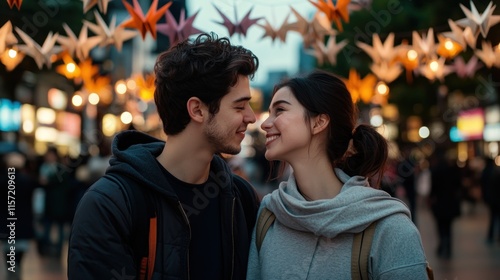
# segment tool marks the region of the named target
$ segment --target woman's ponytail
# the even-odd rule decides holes
[[[377,188],[383,174],[382,172],[388,156],[388,147],[386,139],[370,126],[364,124],[360,124],[356,128],[352,136],[353,152],[345,159],[343,169],[344,167],[346,173],[352,175],[358,175],[370,178],[374,177],[376,184],[373,186]]]

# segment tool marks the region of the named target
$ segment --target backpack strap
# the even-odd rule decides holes
[[[369,255],[376,225],[378,221],[376,221],[371,224],[365,230],[354,235],[352,250],[351,263],[351,276],[353,280],[368,280],[368,267]]]
[[[132,229],[131,244],[134,254],[134,258],[138,263],[139,280],[151,280],[156,257],[157,229],[157,218],[150,192],[145,191],[137,184],[132,180],[125,181],[121,176],[117,176],[110,174],[106,174],[106,178],[120,186],[126,193],[130,205],[132,220]]]
[[[270,227],[273,223],[275,220],[275,216],[273,212],[264,207],[259,215],[257,222],[256,231],[256,241],[257,251],[259,252],[266,234]]]

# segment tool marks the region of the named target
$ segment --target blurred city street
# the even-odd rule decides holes
[[[434,221],[429,209],[420,203],[417,216],[417,221],[422,237],[429,263],[433,269],[436,280],[500,280],[500,243],[492,244],[486,244],[485,238],[488,222],[488,216],[487,211],[483,204],[477,204],[473,211],[469,211],[468,205],[464,205],[464,212],[455,222],[453,227],[454,231],[453,251],[451,259],[438,259],[435,253],[436,242]],[[57,280],[66,279],[66,246],[60,259],[39,256],[34,246],[32,246],[22,265],[23,280]],[[5,266],[2,266],[1,271],[5,276]],[[3,258],[1,263],[5,264]],[[9,279],[1,277],[0,279]]]

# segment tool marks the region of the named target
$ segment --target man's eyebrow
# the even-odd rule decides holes
[[[233,103],[237,103],[245,101],[248,101],[252,98],[248,96],[246,97],[242,97],[237,99],[233,101]]]

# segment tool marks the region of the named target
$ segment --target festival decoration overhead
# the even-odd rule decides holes
[[[67,37],[59,35],[57,38],[57,42],[61,45],[61,47],[67,51],[70,56],[76,56],[80,61],[84,60],[89,56],[90,50],[99,44],[100,38],[96,36],[88,37],[87,24],[84,23],[80,31],[78,39],[71,29],[66,23],[63,23],[63,27],[65,31],[68,36]]]
[[[349,12],[348,8],[351,0],[337,0],[335,5],[331,0],[316,0],[319,2],[315,2],[311,0],[307,0],[312,4],[318,8],[318,10],[325,14],[328,20],[335,23],[339,31],[342,32],[343,30],[341,19],[345,21],[345,22],[349,22]]]
[[[51,32],[48,34],[42,46],[35,42],[30,36],[25,33],[19,28],[15,27],[17,33],[25,43],[24,45],[18,45],[18,48],[27,55],[32,57],[35,61],[39,69],[42,69],[44,64],[50,69],[52,65],[52,61],[51,56],[60,52],[62,47],[55,45],[58,35]]]
[[[336,40],[335,36],[330,36],[325,46],[324,41],[317,40],[315,44],[313,44],[313,51],[308,51],[315,56],[319,65],[323,65],[326,59],[331,65],[336,65],[337,61],[337,54],[347,45],[348,41],[346,39],[336,44]]]
[[[14,49],[9,49],[2,54],[0,54],[0,60],[4,66],[5,66],[7,71],[11,71],[24,59],[25,55],[22,53]]]
[[[80,76],[82,84],[90,84],[92,83],[94,79],[93,79],[99,72],[99,68],[97,65],[93,65],[91,59],[87,59],[83,61],[82,61],[78,64],[78,68],[80,69],[81,76]]]
[[[144,41],[147,33],[151,33],[152,36],[155,40],[157,36],[156,29],[156,25],[160,18],[165,14],[167,10],[172,4],[172,2],[169,2],[157,10],[158,0],[153,0],[153,1],[146,15],[144,15],[141,7],[137,0],[133,0],[133,6],[128,3],[124,0],[122,0],[125,7],[131,16],[132,17],[124,22],[120,25],[126,28],[133,28],[138,29]]]
[[[400,63],[394,63],[382,62],[380,63],[375,63],[370,66],[371,71],[376,75],[378,79],[387,83],[389,83],[395,80],[400,75],[403,70]]]
[[[440,33],[443,37],[448,38],[452,40],[461,46],[464,51],[467,47],[467,43],[464,36],[464,30],[461,29],[453,20],[449,19],[448,18],[448,23],[451,30],[452,31]]]
[[[264,24],[256,24],[263,28],[265,32],[261,38],[270,37],[274,43],[275,39],[279,39],[281,42],[285,42],[286,40],[287,33],[292,29],[291,25],[288,21],[290,14],[288,14],[283,22],[280,27],[276,28],[276,29],[271,25],[267,19],[264,19]]]
[[[160,24],[157,25],[157,31],[165,35],[169,38],[170,45],[174,45],[179,42],[182,41],[192,35],[202,33],[202,31],[194,27],[193,23],[199,11],[187,18],[185,18],[185,10],[182,8],[178,24],[175,18],[169,10],[167,10],[166,15],[166,23]]]
[[[153,73],[149,73],[151,74],[147,74],[144,78],[141,74],[136,77],[136,82],[138,90],[138,97],[142,99],[143,101],[148,102],[152,100],[153,100],[154,96],[155,86],[155,77]]]
[[[419,74],[421,74],[433,82],[436,78],[442,82],[444,81],[444,77],[449,74],[454,70],[451,66],[445,65],[445,60],[447,60],[443,57],[438,58],[440,59],[435,59],[429,60],[426,64],[422,65],[417,69]]]
[[[83,9],[84,13],[86,13],[93,7],[97,5],[97,6],[102,13],[104,14],[108,13],[107,12],[108,3],[112,0],[82,0],[83,2]]]
[[[387,37],[383,44],[382,43],[380,38],[378,34],[374,33],[372,36],[372,42],[373,46],[367,44],[362,42],[356,42],[356,45],[364,51],[370,56],[374,63],[388,62],[388,63],[392,62],[397,55],[398,54],[397,49],[394,48],[394,38],[395,34],[391,32]]]
[[[81,72],[80,69],[73,59],[71,55],[67,52],[63,52],[62,57],[64,64],[56,66],[56,72],[64,76],[68,79],[73,79],[77,78],[81,76]]]
[[[490,68],[494,66],[500,68],[500,47],[498,47],[494,49],[492,46],[491,42],[486,41],[482,41],[482,49],[477,49],[475,52],[476,56],[480,58],[487,68]]]
[[[17,43],[18,41],[13,32],[12,31],[12,25],[10,21],[8,21],[1,27],[0,28],[0,55],[2,55],[6,50],[8,48],[13,45]]]
[[[295,15],[297,21],[290,25],[291,30],[295,31],[302,35],[303,39],[303,44],[304,48],[308,48],[312,46],[317,40],[323,40],[325,36],[332,35],[336,35],[337,32],[332,28],[330,23],[326,17],[326,16],[316,13],[311,21],[309,21],[306,19],[298,12],[295,9],[291,8],[292,13]]]
[[[222,18],[224,22],[214,22],[226,27],[229,33],[230,38],[233,34],[237,33],[246,36],[247,30],[258,21],[263,18],[260,17],[251,19],[250,16],[251,11],[252,12],[253,8],[251,8],[243,18],[240,22],[237,18],[233,23],[223,12],[221,12],[214,4],[214,7]]]
[[[404,66],[406,73],[406,80],[411,83],[413,81],[413,77],[412,75],[414,70],[419,66],[420,62],[418,53],[414,50],[412,46],[408,44],[408,43],[405,39],[400,46],[397,47],[397,55],[395,59],[396,61],[400,62]]]
[[[483,65],[478,59],[476,56],[472,56],[466,64],[463,58],[464,57],[458,56],[454,59],[452,66],[453,70],[459,78],[473,78],[476,73],[476,71],[483,67]]]
[[[466,18],[457,21],[457,24],[463,27],[470,27],[474,35],[478,30],[485,39],[489,30],[493,25],[500,23],[500,15],[492,15],[497,5],[493,5],[493,2],[490,1],[487,7],[481,15],[471,0],[471,10],[470,10],[460,3],[460,6],[466,17]]]
[[[445,38],[443,35],[439,34],[438,37],[439,43],[436,49],[436,53],[440,56],[447,58],[445,59],[449,59],[453,58],[463,51],[463,47],[460,44],[449,38]]]
[[[412,34],[412,44],[414,49],[416,50],[420,57],[423,57],[428,60],[429,59],[434,56],[435,52],[436,52],[436,48],[433,28],[429,28],[426,36],[424,33],[421,37],[417,31],[413,31]]]
[[[371,100],[374,93],[374,88],[377,82],[377,78],[372,74],[368,74],[363,78],[361,80],[359,73],[355,69],[351,68],[349,72],[349,76],[348,79],[344,79],[347,88],[351,94],[352,99],[355,104],[359,99],[364,103],[369,104]]]
[[[14,6],[16,6],[17,9],[20,10],[23,0],[7,0],[7,2],[11,10]]]
[[[103,47],[112,44],[114,44],[118,51],[121,51],[123,42],[133,38],[138,34],[138,31],[128,30],[119,25],[116,27],[116,17],[117,16],[113,15],[109,25],[109,27],[106,23],[98,13],[94,10],[95,17],[97,24],[88,21],[84,21],[88,26],[88,28],[94,32],[100,40],[99,46]]]

